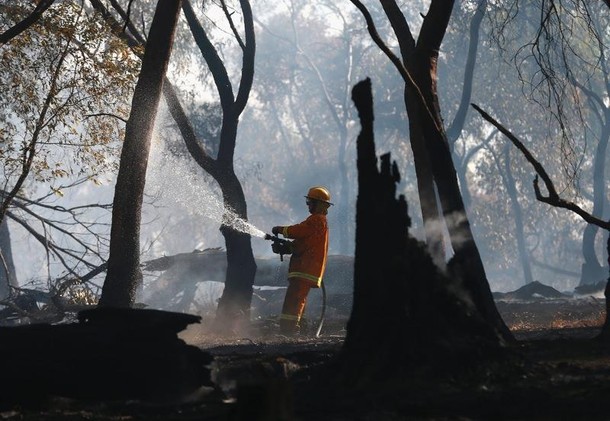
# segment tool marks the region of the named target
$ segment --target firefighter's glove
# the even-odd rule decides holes
[[[277,236],[278,235],[283,232],[283,227],[279,226],[274,226],[272,229],[272,234]]]

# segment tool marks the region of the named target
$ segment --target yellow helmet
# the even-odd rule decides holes
[[[317,200],[328,204],[333,205],[330,201],[330,194],[327,188],[320,186],[314,186],[309,189],[308,193],[305,197],[309,199]]]

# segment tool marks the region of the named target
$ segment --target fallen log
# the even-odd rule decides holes
[[[198,348],[187,344],[176,335],[188,325],[201,321],[199,316],[145,309],[96,308],[83,311],[78,314],[79,323],[53,325],[49,324],[37,324],[9,327],[0,327],[0,372],[2,376],[0,391],[0,405],[39,405],[54,396],[95,402],[132,400],[155,402],[178,402],[188,400],[207,387],[212,387],[209,365],[212,361],[212,356]]]
[[[196,304],[196,292],[199,284],[206,282],[213,282],[224,283],[227,269],[226,251],[218,248],[214,248],[169,256],[165,256],[143,263],[142,267],[144,271],[158,273],[157,279],[145,285],[141,299],[143,303],[154,308],[162,308],[175,311],[189,311],[191,304]],[[351,297],[353,286],[354,260],[353,256],[339,255],[329,255],[324,280],[329,300],[335,302],[338,296],[343,303],[346,297]],[[283,262],[277,256],[273,258],[256,258],[257,269],[254,281],[254,287],[287,287],[288,259]],[[308,307],[312,307],[320,298],[320,294],[314,293],[310,295]],[[347,300],[345,309],[349,312],[352,300]]]

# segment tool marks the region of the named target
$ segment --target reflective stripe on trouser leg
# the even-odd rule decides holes
[[[284,331],[294,331],[298,330],[300,320],[305,308],[308,293],[312,285],[311,281],[294,278],[289,280],[289,285],[287,289],[281,315],[280,316],[280,329]]]

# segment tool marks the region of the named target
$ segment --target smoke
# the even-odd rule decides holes
[[[425,228],[426,232],[443,244],[445,252],[445,258],[447,262],[453,255],[456,249],[460,249],[464,243],[472,240],[465,229],[465,224],[468,222],[466,216],[463,212],[453,212],[444,216],[443,218],[437,218],[425,222]],[[433,255],[436,265],[440,268],[444,268],[446,262],[439,261],[439,256]]]

